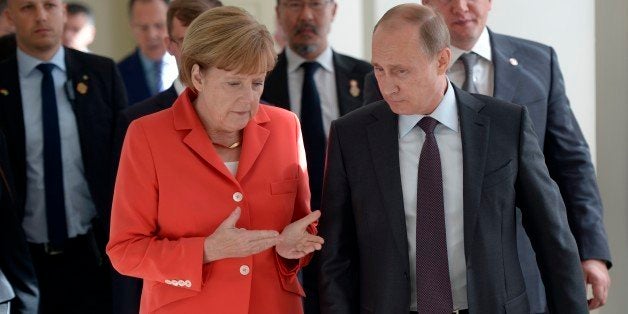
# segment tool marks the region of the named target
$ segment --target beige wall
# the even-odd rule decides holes
[[[127,4],[127,0],[78,0],[90,6],[95,15],[97,33],[95,42],[90,48],[94,53],[110,57],[117,61],[133,50],[135,45],[131,35],[131,30],[128,23]]]
[[[615,266],[611,270],[612,286],[608,304],[599,312],[603,314],[628,313],[628,147],[628,58],[625,53],[628,49],[628,2],[624,0],[605,0],[596,2],[597,104],[597,124],[598,170],[599,183],[606,210],[605,220]]]

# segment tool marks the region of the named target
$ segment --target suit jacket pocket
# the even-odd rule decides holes
[[[511,177],[515,173],[515,168],[511,158],[507,163],[495,170],[485,175],[483,181],[483,189],[489,188],[502,182]]]
[[[298,179],[289,179],[291,180],[287,180],[275,182],[271,183],[271,194],[275,195],[291,193],[296,193],[298,188]]]
[[[526,314],[530,313],[529,307],[529,303],[526,291],[517,296],[508,300],[504,305],[505,313],[510,314]]]

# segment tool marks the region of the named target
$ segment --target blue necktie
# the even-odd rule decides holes
[[[303,138],[306,154],[311,195],[311,206],[312,210],[320,209],[324,163],[326,143],[325,133],[323,127],[320,99],[314,79],[315,72],[320,68],[320,64],[316,62],[304,62],[301,66],[304,70],[304,78],[301,101],[301,122]]]
[[[159,61],[155,61],[153,65],[154,67],[154,71],[156,79],[155,86],[154,85],[155,90],[153,94],[156,94],[162,91],[163,87],[162,76],[162,63],[163,63],[160,59]]]
[[[432,117],[426,116],[418,122],[419,127],[425,132],[426,137],[420,154],[418,174],[416,233],[416,255],[417,313],[448,314],[453,312],[453,307],[447,250],[442,173],[439,150],[434,133],[435,128],[439,122]]]
[[[62,247],[64,242],[67,237],[67,228],[64,195],[62,155],[56,96],[53,76],[52,71],[55,65],[48,63],[42,63],[37,66],[37,69],[42,72],[43,76],[41,86],[42,110],[44,149],[44,173],[46,213],[49,243],[54,247]]]

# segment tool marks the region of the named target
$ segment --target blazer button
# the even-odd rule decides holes
[[[239,270],[240,270],[240,274],[244,276],[248,275],[250,273],[250,269],[249,266],[245,265],[242,265]]]
[[[243,194],[239,192],[237,192],[233,194],[233,200],[236,202],[241,202],[243,198]]]

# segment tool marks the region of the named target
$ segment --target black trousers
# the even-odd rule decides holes
[[[111,291],[110,268],[109,264],[99,250],[93,235],[89,234],[69,239],[61,250],[52,250],[42,244],[29,244],[40,289],[40,312],[44,314],[53,313],[111,313]]]

